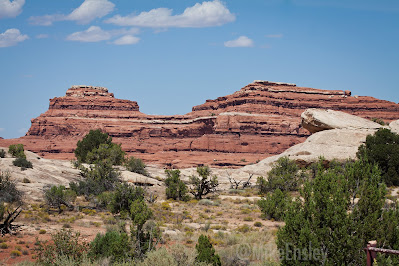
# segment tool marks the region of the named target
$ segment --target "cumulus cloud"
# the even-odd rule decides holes
[[[23,35],[18,29],[13,28],[5,31],[5,32],[0,34],[0,47],[5,47],[14,46],[23,41],[29,38],[27,35]]]
[[[143,12],[138,15],[132,14],[125,16],[117,15],[105,21],[109,23],[122,26],[133,26],[157,28],[161,28],[178,27],[182,28],[189,27],[196,28],[218,26],[235,21],[235,15],[231,13],[227,7],[218,0],[213,1],[211,1],[200,3],[196,3],[194,6],[186,8],[182,14],[174,15],[172,14],[173,10],[166,8],[161,8],[153,9],[147,12]]]
[[[52,25],[55,21],[75,21],[80,24],[87,24],[93,20],[97,18],[101,18],[105,16],[114,10],[115,5],[111,2],[107,0],[85,0],[79,7],[73,10],[70,14],[66,15],[59,14],[39,16],[33,16],[29,18],[30,23],[35,25],[48,26]]]
[[[138,43],[140,40],[141,39],[132,35],[125,35],[120,38],[119,38],[113,42],[114,44],[119,45],[129,45]]]
[[[67,40],[73,41],[88,42],[97,42],[111,39],[112,35],[108,32],[101,29],[100,27],[96,26],[92,26],[87,29],[88,30],[73,33],[68,36],[67,35]]]
[[[283,36],[283,34],[279,33],[281,34],[271,34],[265,36],[268,38],[282,38]]]
[[[16,0],[12,1],[8,0],[0,0],[0,18],[12,17],[16,17],[17,16],[22,12],[22,8],[25,3],[25,0]]]
[[[234,40],[232,40],[224,42],[224,46],[227,47],[251,47],[254,45],[253,40],[245,36],[240,36],[240,37]]]
[[[107,0],[85,0],[83,3],[70,14],[65,18],[68,20],[77,21],[77,22],[82,24],[86,24],[97,18],[100,18],[105,16],[114,10],[115,5],[111,2]]]
[[[97,26],[92,26],[87,29],[88,30],[73,33],[69,35],[66,39],[71,41],[88,42],[97,42],[109,40],[113,38],[121,37],[112,43],[119,45],[135,44],[135,43],[139,42],[140,38],[132,36],[139,33],[139,29],[135,28],[127,29],[109,30],[109,31],[104,30]]]

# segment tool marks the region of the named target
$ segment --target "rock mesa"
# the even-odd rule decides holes
[[[147,115],[140,112],[137,102],[118,99],[104,87],[74,86],[68,89],[65,96],[50,99],[49,109],[31,122],[31,127],[25,136],[18,139],[0,139],[0,146],[7,146],[12,143],[23,143],[27,149],[47,158],[62,159],[74,159],[73,152],[77,142],[92,129],[99,128],[111,135],[116,143],[121,143],[124,150],[129,154],[141,158],[148,163],[180,167],[186,167],[207,164],[217,167],[229,166],[237,167],[258,161],[270,156],[279,154],[293,145],[304,142],[310,134],[301,124],[301,113],[309,108],[318,108],[336,110],[368,119],[379,118],[387,122],[399,119],[399,105],[392,102],[381,100],[371,97],[352,97],[350,91],[338,90],[323,90],[296,86],[295,84],[264,81],[257,80],[230,95],[217,98],[193,107],[191,112],[184,115],[163,116],[157,115]]]

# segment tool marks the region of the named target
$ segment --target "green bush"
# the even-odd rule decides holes
[[[44,190],[44,195],[46,203],[51,207],[58,208],[59,212],[61,212],[62,211],[61,206],[64,205],[71,208],[72,207],[71,202],[75,200],[76,196],[75,192],[71,190],[67,190],[64,186],[60,185],[58,186],[52,186],[49,188]]]
[[[18,158],[26,158],[26,155],[24,153],[24,148],[23,144],[14,144],[9,146],[9,152],[13,157]]]
[[[129,238],[126,232],[121,232],[116,230],[107,231],[105,234],[97,234],[96,238],[90,243],[90,247],[89,256],[95,259],[104,258],[110,258],[112,262],[122,262],[128,259],[133,254],[131,253],[132,247]]]
[[[386,124],[383,119],[379,118],[371,118],[371,122],[372,121],[379,124],[383,126]]]
[[[33,167],[32,163],[25,158],[19,157],[20,158],[16,158],[13,162],[13,165],[19,167],[21,167],[22,170],[24,170],[28,168],[33,168]]]
[[[162,248],[147,253],[146,256],[143,261],[137,263],[136,265],[139,266],[152,266],[157,265],[174,266],[178,266],[178,265],[174,258],[172,254],[169,253],[166,249],[162,247]]]
[[[0,158],[5,158],[6,154],[6,153],[3,148],[2,150],[1,148],[0,153]]]
[[[259,190],[259,194],[266,194],[269,190],[268,182],[267,181],[263,176],[259,176],[257,179],[257,180],[256,184]]]
[[[110,144],[100,144],[98,148],[95,148],[88,152],[86,158],[86,162],[89,163],[98,163],[102,161],[108,161],[110,164],[115,165],[121,165],[124,161],[125,152],[121,150],[121,145],[119,144],[112,143]]]
[[[132,203],[136,200],[144,200],[144,195],[145,193],[143,189],[144,188],[131,186],[126,183],[122,183],[117,185],[115,190],[111,193],[109,206],[112,213],[118,213],[125,214],[121,216],[126,216],[130,211],[130,207]]]
[[[287,211],[289,205],[291,200],[290,196],[286,193],[282,192],[280,189],[276,189],[273,193],[269,193],[265,198],[260,199],[257,203],[264,217],[268,219],[283,220],[285,212]]]
[[[149,176],[149,173],[145,170],[146,166],[142,160],[138,158],[132,157],[131,157],[126,161],[125,166],[127,170],[136,173],[141,174],[145,176]]]
[[[382,172],[383,181],[389,186],[393,185],[395,186],[399,186],[399,135],[395,133],[390,131],[389,129],[381,128],[373,135],[367,136],[365,144],[361,145],[358,150],[357,157],[362,160],[364,160],[372,164],[378,164]]]
[[[11,174],[7,171],[5,172],[0,170],[0,203],[8,203],[21,202],[22,198],[22,192],[17,189],[16,184],[14,180],[11,180]]]
[[[36,250],[37,254],[37,261],[42,265],[57,265],[56,262],[60,257],[66,257],[72,259],[77,264],[75,265],[79,265],[82,261],[87,253],[89,248],[88,244],[79,240],[80,233],[76,232],[76,233],[71,230],[62,229],[51,235],[52,241],[46,242],[37,241],[37,246]]]
[[[272,169],[268,173],[268,177],[266,181],[263,177],[258,177],[257,182],[259,189],[260,194],[265,194],[270,191],[273,191],[278,188],[282,191],[293,191],[297,190],[299,186],[305,179],[305,175],[299,168],[296,164],[295,161],[291,160],[286,156],[279,158],[275,164],[274,162]]]
[[[90,130],[90,131],[82,140],[78,141],[76,150],[74,152],[77,159],[80,162],[86,163],[87,161],[87,154],[93,150],[98,149],[101,144],[106,144],[111,145],[112,141],[112,137],[108,136],[108,134],[103,132],[99,129],[95,130]]]
[[[201,166],[197,167],[197,172],[199,176],[191,176],[190,179],[191,188],[190,186],[190,192],[195,198],[196,199],[200,200],[204,196],[210,193],[212,193],[216,191],[218,186],[219,185],[217,176],[215,175],[211,177],[211,169],[207,166]]]
[[[320,256],[307,257],[309,265],[318,265],[322,263],[326,265],[359,265],[364,264],[365,258],[364,248],[368,241],[376,239],[379,247],[395,249],[399,247],[399,227],[399,210],[396,206],[393,210],[386,209],[385,204],[386,187],[381,181],[381,173],[376,165],[372,165],[361,161],[357,161],[334,166],[324,170],[320,167],[314,179],[308,180],[300,191],[301,195],[290,204],[284,217],[285,226],[279,229],[277,236],[277,247],[284,252],[280,255],[282,265],[297,265],[301,263],[300,258],[308,253],[310,248],[319,251]],[[295,257],[291,256],[297,251],[302,252]],[[395,261],[394,266],[399,262],[396,257]]]
[[[218,266],[222,265],[221,264],[220,256],[217,254],[215,254],[215,250],[208,237],[201,234],[195,247],[198,253],[198,254],[195,260],[198,262],[203,262],[214,265]]]
[[[180,171],[178,170],[165,170],[167,177],[164,182],[165,182],[166,188],[166,195],[167,199],[181,200],[186,201],[190,198],[186,195],[187,191],[187,188],[183,181],[181,181],[180,176]]]
[[[81,166],[81,174],[84,179],[77,182],[71,182],[69,187],[79,195],[83,195],[87,198],[101,194],[102,192],[114,190],[117,184],[121,182],[120,172],[113,168],[111,164],[103,161],[88,168]]]
[[[154,222],[149,220],[154,216],[151,210],[143,199],[137,199],[131,204],[130,211],[130,217],[132,222],[134,226],[131,230],[131,234],[134,245],[135,258],[140,258],[149,251],[155,249],[157,241],[161,238],[159,229]]]

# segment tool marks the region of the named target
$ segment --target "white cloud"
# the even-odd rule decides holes
[[[196,3],[194,6],[186,8],[182,14],[176,15],[172,15],[172,9],[162,8],[153,9],[147,12],[143,12],[138,15],[131,14],[127,16],[123,16],[117,15],[105,21],[108,23],[124,26],[135,26],[157,28],[182,27],[191,27],[196,28],[218,26],[235,21],[235,15],[231,13],[225,5],[218,0],[213,1],[211,1],[200,3]]]
[[[112,34],[108,32],[101,29],[100,27],[96,26],[91,26],[91,27],[84,31],[78,32],[73,33],[68,36],[67,35],[67,40],[73,41],[88,42],[97,42],[111,39],[112,35]]]
[[[115,5],[111,2],[107,0],[85,0],[83,3],[70,14],[66,17],[66,20],[70,20],[75,21],[82,24],[86,24],[97,18],[101,18],[112,12],[114,9]]]
[[[35,36],[37,37],[35,38],[40,39],[44,39],[49,37],[48,34],[40,34]]]
[[[23,41],[29,38],[27,35],[25,35],[21,34],[19,30],[14,28],[13,29],[9,29],[5,31],[6,32],[0,34],[0,47],[5,47],[14,46]]]
[[[73,33],[69,35],[66,39],[70,41],[89,42],[97,42],[109,40],[113,38],[121,37],[112,43],[119,45],[132,44],[139,42],[140,38],[132,36],[139,33],[139,29],[135,28],[127,29],[121,29],[106,31],[97,26],[92,26],[87,29],[88,30]]]
[[[5,129],[4,128],[0,128],[0,132],[4,131]]]
[[[75,21],[80,24],[86,24],[97,18],[101,18],[105,16],[114,10],[115,5],[111,2],[107,0],[85,0],[79,7],[75,9],[68,15],[57,14],[51,15],[37,16],[33,16],[29,18],[30,23],[35,25],[48,26],[52,25],[55,21],[64,21],[68,20],[71,21]]]
[[[232,40],[224,42],[224,46],[227,47],[251,47],[254,45],[253,40],[245,36],[240,36],[240,37],[234,40]]]
[[[117,45],[129,45],[138,43],[140,40],[140,38],[130,35],[125,35],[120,38],[114,41],[113,43]]]
[[[8,0],[0,0],[0,18],[12,17],[16,17],[17,16],[22,12],[22,8],[25,3],[25,0],[16,0],[12,1]]]
[[[265,36],[268,38],[282,38],[283,36],[283,34],[279,33],[281,34],[271,34]]]
[[[31,16],[29,19],[30,24],[44,26],[50,26],[56,21],[60,21],[65,20],[65,16],[60,14],[55,14],[57,15],[53,15],[35,16]]]

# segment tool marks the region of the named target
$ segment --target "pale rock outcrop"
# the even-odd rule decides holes
[[[354,129],[358,130],[367,129],[377,129],[381,127],[381,125],[372,121],[363,118],[339,111],[330,110],[314,109],[308,109],[301,114],[302,126],[310,132],[313,133],[329,129]]]
[[[389,126],[391,130],[392,131],[399,134],[399,120],[394,120],[396,121],[392,121],[389,125]]]
[[[307,164],[318,160],[321,156],[330,161],[334,159],[342,161],[349,159],[355,159],[359,146],[365,142],[367,136],[373,134],[376,130],[382,126],[369,120],[342,112],[330,110],[312,109],[308,109],[301,114],[303,127],[311,132],[317,132],[312,135],[303,143],[295,145],[278,155],[267,158],[256,164],[243,167],[239,171],[246,173],[252,173],[258,175],[265,175],[271,169],[273,164],[281,157],[286,156],[293,160]],[[245,178],[245,174],[241,173],[240,174]]]

